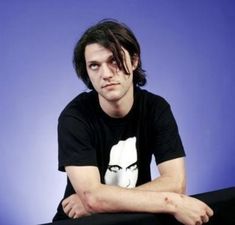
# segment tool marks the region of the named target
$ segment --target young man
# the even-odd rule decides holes
[[[135,212],[168,213],[174,215],[177,220],[187,225],[192,225],[206,223],[213,212],[209,207],[199,200],[184,195],[185,183],[184,150],[178,132],[178,128],[168,103],[161,97],[139,88],[146,83],[145,73],[141,66],[140,49],[138,42],[130,29],[125,25],[113,20],[104,20],[93,26],[86,31],[76,45],[74,52],[74,65],[77,73],[91,91],[86,93],[82,93],[69,103],[60,115],[58,129],[59,153],[59,170],[67,172],[68,180],[64,198],[53,221],[68,218],[78,218],[92,213],[111,212]],[[151,181],[150,164],[152,155],[154,155],[160,173],[160,177]]]

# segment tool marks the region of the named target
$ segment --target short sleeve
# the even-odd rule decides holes
[[[152,146],[156,162],[158,164],[165,161],[185,156],[185,152],[182,143],[179,133],[177,125],[169,104],[165,101],[162,103],[164,103],[161,111],[157,117],[155,117],[153,124],[153,133],[152,141],[153,139]]]
[[[95,166],[97,165],[96,156],[96,151],[92,144],[92,132],[90,128],[89,130],[89,125],[83,120],[79,118],[70,116],[64,116],[59,118],[58,129],[58,136],[59,158],[59,171],[65,171],[65,166],[87,166],[91,165]]]

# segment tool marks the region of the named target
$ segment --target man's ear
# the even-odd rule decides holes
[[[138,66],[139,60],[139,56],[136,54],[135,53],[132,57],[132,66],[133,72]]]

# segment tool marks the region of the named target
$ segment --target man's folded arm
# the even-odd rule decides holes
[[[100,175],[97,167],[91,166],[68,166],[65,168],[74,189],[79,196],[84,206],[88,213],[117,212],[138,212],[161,213],[168,213],[174,215],[177,220],[184,224],[189,225],[208,221],[213,212],[206,204],[196,199],[184,195],[171,192],[165,192],[147,191],[135,189],[128,189],[115,186],[101,184],[100,179]]]
[[[120,212],[124,211],[143,212],[168,212],[173,213],[174,206],[169,204],[165,204],[165,200],[168,193],[157,193],[153,192],[134,189],[129,189],[116,186],[101,184],[100,179],[100,175],[97,167],[93,166],[68,166],[65,168],[72,185],[76,192],[79,196],[83,204],[87,211],[91,213],[108,212]],[[151,201],[155,198],[157,198],[157,201]]]
[[[158,165],[158,169],[160,174],[160,176],[153,180],[137,187],[136,188],[136,189],[141,190],[156,191],[161,192],[173,192],[181,194],[185,194],[186,188],[186,179],[185,164],[184,157],[180,157],[175,159],[174,159],[163,162]]]

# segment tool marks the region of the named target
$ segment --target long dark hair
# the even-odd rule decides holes
[[[113,56],[117,63],[119,69],[124,70],[125,74],[130,74],[126,68],[124,64],[123,53],[122,47],[126,49],[129,53],[133,64],[135,58],[138,57],[138,64],[136,68],[133,73],[133,82],[135,86],[144,86],[146,82],[146,76],[145,72],[142,68],[140,54],[140,47],[138,42],[135,36],[131,30],[124,24],[112,19],[106,19],[99,22],[95,25],[87,29],[80,39],[77,43],[74,49],[73,62],[74,67],[77,74],[83,81],[89,89],[94,89],[89,79],[86,68],[85,55],[85,48],[88,44],[97,43],[110,50],[113,54]]]

